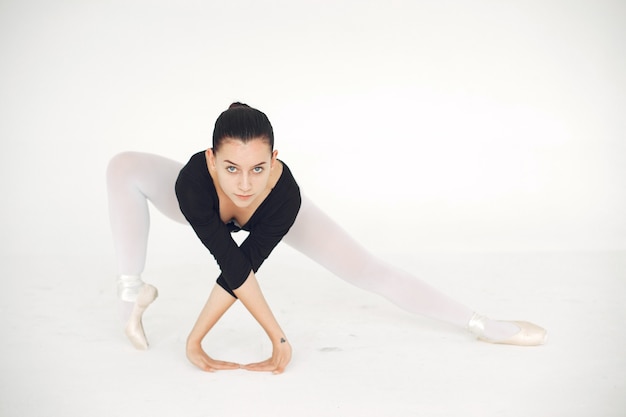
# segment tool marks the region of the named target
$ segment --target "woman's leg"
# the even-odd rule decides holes
[[[380,294],[407,311],[450,323],[466,329],[473,319],[474,326],[479,318],[478,326],[482,327],[482,336],[495,340],[504,340],[520,332],[520,326],[513,323],[490,320],[483,317],[475,316],[473,310],[443,294],[421,280],[382,261],[367,251],[338,225],[309,200],[303,196],[302,207],[295,224],[283,240],[288,244],[298,250],[346,281],[363,289]]]
[[[136,152],[124,152],[113,157],[108,165],[107,174],[108,200],[110,221],[116,253],[118,274],[123,275],[141,275],[145,265],[148,236],[150,220],[148,206],[148,200],[160,211],[168,217],[183,224],[188,224],[179,208],[174,189],[175,183],[179,172],[183,165],[177,162],[155,155]]]
[[[148,205],[148,200],[160,211],[172,219],[181,223],[188,224],[180,210],[174,189],[175,183],[182,164],[156,155],[134,152],[126,152],[117,155],[111,159],[107,171],[107,183],[110,221],[115,248],[118,274],[118,294],[121,300],[124,317],[127,321],[126,334],[136,347],[142,349],[148,348],[141,322],[142,313],[157,296],[156,289],[142,281],[141,277],[145,264],[150,220]]]

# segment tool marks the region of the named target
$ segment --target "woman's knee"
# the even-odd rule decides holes
[[[141,158],[141,154],[137,152],[127,151],[114,155],[109,161],[106,172],[108,181],[112,181],[121,177],[125,177],[133,173],[139,164],[138,163]]]

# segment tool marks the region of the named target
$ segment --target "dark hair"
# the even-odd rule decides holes
[[[274,138],[273,129],[269,120],[264,113],[243,103],[235,102],[217,118],[213,133],[213,151],[217,152],[221,144],[227,139],[236,139],[246,143],[251,140],[259,138],[264,139],[270,146],[270,150],[273,151],[274,143]]]

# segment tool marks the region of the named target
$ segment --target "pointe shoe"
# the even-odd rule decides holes
[[[142,350],[148,350],[148,342],[142,324],[142,316],[147,307],[158,297],[158,292],[156,288],[149,284],[143,284],[139,291],[137,298],[134,304],[133,309],[127,323],[125,330],[126,335],[135,348]]]
[[[504,339],[492,339],[484,336],[485,323],[488,319],[475,313],[470,320],[467,327],[469,331],[477,336],[478,340],[494,344],[502,344],[522,346],[536,346],[544,344],[547,340],[547,331],[541,327],[529,322],[523,321],[509,321],[519,327],[519,332],[508,338]]]

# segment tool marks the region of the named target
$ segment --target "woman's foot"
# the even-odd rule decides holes
[[[148,350],[148,342],[142,324],[142,316],[147,307],[157,298],[158,292],[156,288],[149,284],[144,284],[140,289],[126,325],[125,333],[135,348],[142,350]]]
[[[475,335],[479,340],[496,344],[504,344],[522,346],[536,346],[544,344],[547,339],[547,331],[539,326],[529,322],[523,321],[496,321],[474,313],[467,326],[468,330]]]

